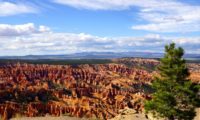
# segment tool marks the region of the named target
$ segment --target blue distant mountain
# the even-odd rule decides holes
[[[163,57],[163,53],[158,53],[140,52],[108,52],[83,52],[81,53],[68,54],[58,55],[35,55],[17,56],[0,56],[0,59],[110,59],[117,58],[132,57],[149,58],[159,58]],[[185,56],[184,57],[188,59],[200,59],[200,54],[185,54]]]

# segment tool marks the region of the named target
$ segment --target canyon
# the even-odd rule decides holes
[[[137,113],[141,113],[144,109],[144,100],[151,99],[152,90],[150,86],[154,76],[158,74],[155,68],[159,63],[159,61],[154,59],[126,58],[120,59],[113,59],[113,63],[101,64],[66,65],[31,64],[23,63],[4,64],[0,66],[0,117],[4,120],[21,116],[31,117],[51,115],[52,116],[63,116],[63,115],[75,117],[86,118],[110,119],[120,114],[120,110],[127,108],[134,109]],[[199,84],[200,82],[200,64],[196,63],[188,63],[188,67],[191,73],[190,77],[192,81]]]

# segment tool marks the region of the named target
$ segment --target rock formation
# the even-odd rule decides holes
[[[118,115],[120,109],[124,109],[126,107],[133,109],[140,113],[143,109],[143,101],[152,97],[148,95],[151,91],[149,85],[152,80],[153,73],[136,67],[132,67],[121,64],[108,64],[86,65],[45,65],[47,64],[40,65],[28,64],[22,63],[24,64],[9,64],[0,66],[0,115],[4,120],[20,115],[31,117],[50,115],[55,116],[68,115],[76,117],[85,117],[89,118],[94,117],[102,119],[107,119],[112,118]],[[136,63],[148,65],[148,61],[140,60]],[[148,66],[153,66],[159,63],[156,61],[150,61]],[[198,68],[193,65],[190,70],[199,73]]]

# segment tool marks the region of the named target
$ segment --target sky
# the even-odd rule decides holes
[[[186,53],[200,54],[200,0],[0,0],[0,56],[10,56],[14,55],[18,56],[27,55],[42,55],[67,54],[85,52],[164,52],[164,46],[174,41],[179,46],[183,47]]]

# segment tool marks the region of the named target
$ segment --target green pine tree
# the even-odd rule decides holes
[[[152,94],[152,98],[150,101],[146,101],[145,104],[145,110],[148,114],[148,112],[152,113],[155,117],[159,117],[166,118],[170,120],[178,119],[179,120],[191,120],[195,117],[196,113],[195,114],[195,109],[198,105],[200,102],[197,95],[198,90],[197,85],[194,84],[188,79],[189,73],[188,69],[187,69],[185,60],[183,59],[184,51],[181,47],[176,48],[175,43],[171,43],[170,45],[165,46],[165,53],[164,58],[161,59],[161,63],[160,64],[157,68],[159,72],[160,75],[156,77],[155,78],[154,82],[152,84],[152,88],[156,91]]]

